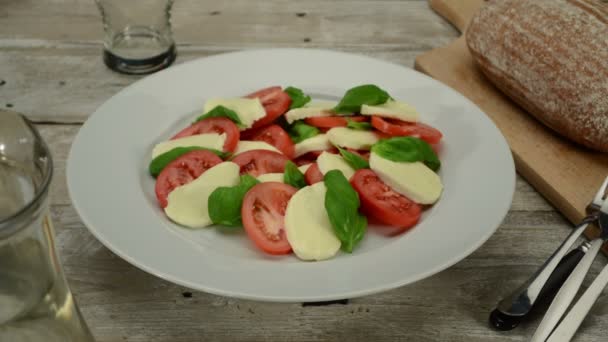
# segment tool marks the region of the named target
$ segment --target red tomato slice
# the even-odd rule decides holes
[[[156,197],[161,207],[164,208],[168,205],[167,198],[170,192],[179,186],[189,183],[200,176],[203,173],[212,167],[222,162],[221,158],[209,151],[203,150],[195,150],[181,156],[169,163],[161,172],[157,178],[155,188]]]
[[[392,119],[382,118],[374,115],[371,120],[372,126],[382,132],[392,136],[414,136],[426,141],[430,144],[435,144],[439,142],[443,136],[440,131],[428,125],[421,123],[413,123]]]
[[[307,164],[311,164],[315,162],[317,160],[306,157],[306,155],[303,156],[299,157],[294,159],[293,162],[298,166],[306,165]]]
[[[358,193],[360,197],[361,207],[362,212],[387,225],[401,228],[398,232],[402,232],[415,225],[419,220],[422,211],[420,206],[406,197],[394,191],[387,185],[370,169],[362,169],[357,171],[351,179],[351,183],[353,187]]]
[[[311,185],[315,184],[315,183],[323,181],[324,177],[319,168],[317,163],[313,163],[307,170],[305,173],[305,179],[308,184]]]
[[[285,165],[289,159],[281,153],[267,150],[252,150],[237,155],[231,160],[240,166],[240,174],[249,174],[256,177],[262,174],[271,173],[277,173],[284,172]]]
[[[289,200],[297,191],[297,189],[288,185],[277,182],[264,182],[256,185],[248,191],[244,198],[241,212],[244,229],[251,240],[262,250],[267,253],[277,255],[290,253],[291,249],[286,237],[284,222],[285,211]]]
[[[295,153],[295,148],[294,144],[289,136],[286,131],[279,126],[275,124],[262,129],[256,133],[252,136],[251,140],[258,141],[263,141],[275,147],[283,153],[287,158],[292,159]]]
[[[217,133],[219,134],[226,133],[226,138],[223,149],[226,152],[234,152],[240,138],[239,130],[235,123],[228,119],[221,117],[215,118],[208,118],[195,123],[179,132],[179,133],[172,137],[171,140],[206,133]]]
[[[370,151],[366,150],[356,150],[351,148],[347,148],[345,149],[352,153],[353,153],[367,160],[369,160],[370,155]]]
[[[347,119],[357,122],[364,122],[368,120],[368,118],[364,116],[329,116],[325,117],[310,117],[305,119],[305,122],[310,125],[321,128],[346,127],[348,122]]]
[[[248,98],[259,98],[266,111],[266,116],[254,122],[252,128],[262,127],[268,125],[280,116],[287,112],[291,103],[291,99],[287,93],[283,91],[281,87],[277,86],[265,88],[246,96]]]

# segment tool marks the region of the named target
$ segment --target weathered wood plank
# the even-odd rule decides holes
[[[252,43],[276,46],[297,44],[307,38],[312,42],[330,44],[354,44],[363,45],[390,44],[404,46],[414,49],[430,49],[440,43],[446,43],[456,34],[449,24],[437,18],[425,1],[404,1],[394,0],[372,1],[368,0],[350,1],[330,1],[320,0],[298,1],[271,0],[263,1],[236,0],[219,2],[210,0],[181,0],[175,2],[172,13],[173,30],[177,42],[191,45],[232,46],[239,48]],[[101,40],[102,35],[101,18],[93,1],[83,0],[67,0],[53,1],[24,0],[11,2],[0,9],[0,37],[4,39],[31,40],[29,39],[72,42]]]
[[[282,340],[305,341],[338,341],[347,339],[357,341],[380,340],[429,341],[484,341],[505,338],[515,341],[525,341],[533,332],[535,324],[528,324],[510,333],[499,333],[487,328],[487,315],[501,295],[511,290],[531,274],[568,232],[568,225],[562,217],[554,213],[541,222],[520,226],[504,224],[484,246],[454,267],[418,283],[383,293],[351,300],[347,305],[335,305],[320,307],[303,307],[298,304],[272,304],[226,298],[194,291],[163,281],[133,267],[104,248],[84,227],[72,207],[68,205],[55,205],[52,210],[57,229],[57,243],[69,281],[86,317],[100,341],[113,341],[125,337],[127,341],[194,341],[202,336],[211,341],[228,339],[238,341]],[[593,310],[586,328],[594,334],[581,336],[579,341],[600,341],[608,323],[608,298],[603,296]],[[529,220],[535,212],[511,212],[506,222]],[[598,259],[591,270],[593,275],[597,274],[604,260]],[[534,248],[522,248],[525,240],[536,241]],[[184,292],[192,292],[192,297],[184,297]]]
[[[56,226],[57,244],[67,276],[85,317],[99,342],[136,341],[339,341],[456,341],[460,342],[527,341],[535,329],[538,319],[510,332],[497,332],[487,328],[487,316],[499,298],[529,276],[569,232],[571,225],[519,176],[511,210],[494,236],[469,257],[447,270],[415,284],[379,294],[351,300],[347,305],[313,306],[266,303],[233,299],[188,290],[143,272],[111,253],[88,232],[72,206],[66,189],[65,166],[70,145],[80,125],[41,125],[39,129],[53,151],[56,171],[51,193],[52,213]],[[173,23],[181,62],[208,55],[241,49],[268,47],[304,47],[327,48],[365,54],[410,66],[418,53],[447,43],[458,35],[453,28],[430,11],[423,0],[294,1],[290,0],[247,1],[176,0]],[[0,80],[7,82],[0,86],[0,108],[7,105],[40,121],[81,123],[101,102],[139,78],[116,74],[106,69],[100,61],[101,24],[93,0],[0,0]],[[603,342],[608,332],[608,298],[605,294],[594,307],[574,341]],[[601,256],[592,267],[595,275],[606,260]]]
[[[108,70],[101,60],[100,48],[95,46],[64,48],[15,48],[0,50],[0,76],[6,83],[0,87],[0,107],[11,105],[11,109],[27,114],[32,120],[46,122],[81,123],[105,101],[140,77],[121,75]],[[406,65],[412,65],[416,55],[423,51],[410,51],[397,47],[381,48],[340,47],[340,50],[372,56]],[[188,47],[180,50],[179,63],[210,55],[235,50],[221,47],[206,47],[202,48]]]
[[[455,30],[432,13],[425,1],[271,1],[259,2],[242,0],[226,2],[185,0],[176,2],[173,14],[175,38],[178,43],[178,63],[214,54],[242,49],[276,47],[303,47],[333,49],[368,55],[409,66],[413,65],[414,57],[424,51],[445,44],[457,35]],[[106,69],[101,60],[101,26],[99,16],[92,0],[56,1],[51,2],[28,0],[13,3],[0,9],[0,76],[6,83],[0,90],[0,106],[10,106],[38,121],[67,122],[82,122],[102,103],[112,95],[139,78],[117,74]]]

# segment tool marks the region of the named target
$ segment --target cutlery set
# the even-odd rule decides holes
[[[570,341],[587,314],[608,283],[608,265],[604,268],[576,303],[568,310],[580,288],[593,262],[608,236],[608,177],[607,177],[586,209],[588,214],[549,258],[529,279],[510,295],[504,298],[490,316],[490,323],[496,328],[502,330],[510,330],[516,327],[529,313],[534,306],[542,299],[549,299],[554,295],[551,303],[530,342],[561,342]],[[600,229],[600,236],[589,242],[585,241],[569,252],[573,245],[590,224],[596,224]]]

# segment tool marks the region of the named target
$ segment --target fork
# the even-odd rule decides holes
[[[602,191],[597,193],[592,203],[591,207],[600,210],[592,215],[599,224],[601,233],[599,237],[590,242],[589,249],[563,285],[555,297],[530,342],[545,342],[552,332],[572,302],[582,283],[590,267],[605,241],[608,240],[608,201],[605,201],[606,197],[606,187],[608,187],[608,176],[604,182],[601,189]]]
[[[589,224],[597,220],[599,211],[604,201],[604,197],[608,188],[608,176],[595,195],[594,198],[587,208],[587,215],[581,222],[568,236],[544,264],[537,270],[535,274],[511,294],[499,302],[496,311],[510,317],[522,317],[526,315],[537,301],[542,290],[559,263],[574,243],[585,230]],[[587,242],[583,242],[579,248],[585,250],[591,247]]]
[[[580,325],[591,308],[601,294],[603,290],[608,284],[608,265],[606,265],[593,282],[577,302],[550,336],[547,342],[561,342],[570,341],[578,329]]]

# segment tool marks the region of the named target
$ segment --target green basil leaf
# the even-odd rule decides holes
[[[238,185],[230,187],[219,187],[212,192],[208,200],[208,209],[209,215],[213,223],[226,226],[242,226],[241,210],[243,199],[246,193],[254,186],[260,182],[257,179],[250,175],[246,175],[240,176],[240,181]]]
[[[290,97],[292,101],[290,107],[290,109],[298,108],[302,107],[306,104],[311,101],[311,97],[305,94],[301,89],[293,87],[289,86],[291,87],[288,87],[284,90]]]
[[[372,130],[373,128],[373,126],[368,122],[357,122],[347,118],[347,128],[348,128],[356,130]]]
[[[366,217],[360,214],[358,210],[360,203],[358,195],[341,171],[337,170],[332,170],[324,175],[324,183],[327,189],[325,197],[325,207],[334,231],[336,235],[341,242],[341,249],[346,252],[351,253],[359,242],[363,239],[366,231],[367,223]]]
[[[356,154],[339,147],[337,148],[344,159],[352,168],[356,170],[363,169],[370,169],[369,162],[362,157]]]
[[[288,133],[295,144],[299,143],[302,141],[320,134],[320,130],[313,126],[307,124],[302,121],[295,121],[288,129]]]
[[[223,106],[219,105],[214,108],[208,112],[198,117],[195,121],[195,123],[208,118],[217,117],[225,117],[236,123],[236,124],[243,127],[243,124],[236,112]]]
[[[173,149],[158,156],[152,160],[149,166],[149,171],[152,176],[157,177],[164,168],[171,162],[181,156],[192,151],[199,150],[206,150],[218,155],[221,159],[225,159],[231,154],[212,149],[196,146],[190,146],[188,147],[177,147]]]
[[[377,105],[385,103],[392,97],[384,90],[375,85],[368,84],[355,87],[347,91],[339,103],[334,109],[335,112],[340,113],[359,113],[362,105]]]
[[[305,187],[307,184],[303,173],[299,169],[292,161],[288,161],[285,166],[284,177],[284,183],[292,186],[298,189]]]
[[[428,143],[421,139],[413,137],[395,137],[389,139],[381,140],[372,146],[372,152],[377,154],[383,158],[398,162],[414,162],[421,161],[434,171],[436,171],[440,168],[441,163],[431,146]]]

